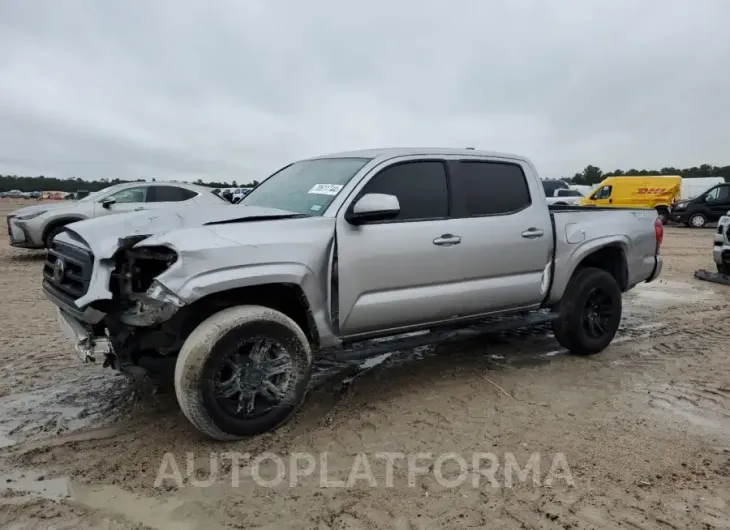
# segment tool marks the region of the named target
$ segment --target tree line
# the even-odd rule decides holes
[[[82,190],[92,192],[100,190],[112,185],[128,182],[144,182],[149,179],[128,180],[103,178],[96,180],[86,180],[78,178],[63,179],[43,176],[33,177],[28,176],[0,175],[0,193],[12,190],[18,190],[22,192],[45,191],[75,192]],[[200,185],[218,189],[244,187],[255,187],[260,183],[255,180],[251,182],[238,184],[235,179],[231,183],[225,182],[203,182],[201,178],[196,181],[186,183]],[[153,177],[150,181],[156,181]]]
[[[659,170],[644,170],[630,169],[626,171],[618,169],[605,174],[599,167],[592,165],[588,165],[582,172],[576,173],[573,177],[561,179],[574,184],[583,185],[595,185],[601,182],[605,178],[613,176],[647,176],[678,175],[684,178],[717,177],[723,177],[726,182],[730,182],[730,166],[725,166],[721,167],[708,164],[703,164],[698,167],[680,169],[673,167],[664,167]]]
[[[563,177],[561,179],[574,184],[585,185],[596,185],[606,177],[627,175],[634,176],[678,175],[686,178],[711,177],[723,177],[726,182],[730,182],[730,166],[721,167],[703,163],[701,166],[682,169],[671,167],[664,167],[659,170],[631,169],[625,171],[620,169],[605,173],[597,166],[589,165],[581,172],[576,174],[572,177]],[[64,179],[41,176],[36,177],[8,175],[0,175],[0,192],[18,190],[23,192],[42,191],[50,191],[73,192],[84,190],[91,192],[97,191],[112,185],[130,181],[114,178],[115,179],[104,178],[97,180],[86,180],[79,178]],[[210,187],[216,189],[243,187],[255,187],[260,183],[255,180],[248,183],[237,183],[236,179],[231,182],[204,182],[200,179],[190,183]],[[133,181],[142,182],[147,180],[139,178]]]

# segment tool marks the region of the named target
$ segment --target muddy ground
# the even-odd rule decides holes
[[[79,365],[57,329],[52,309],[39,290],[42,254],[9,249],[5,233],[0,239],[0,528],[183,529],[235,528],[354,529],[500,528],[580,529],[599,528],[666,529],[730,529],[730,297],[730,288],[693,280],[694,269],[711,267],[712,230],[668,229],[663,251],[666,262],[661,282],[639,286],[625,297],[623,325],[612,347],[589,359],[566,355],[544,329],[399,354],[374,367],[319,366],[317,384],[297,418],[277,433],[241,443],[218,444],[202,438],[179,412],[173,393],[123,379],[96,365]],[[413,474],[407,464],[418,453],[441,454],[454,452],[466,460],[466,480],[460,482],[457,461]],[[498,465],[494,484],[487,479],[474,484],[473,454],[490,453]],[[296,478],[289,467],[291,453],[311,453],[315,472]],[[225,453],[274,454],[260,466],[233,466]],[[539,454],[538,474],[511,475],[506,470],[511,454],[523,471],[532,454]],[[329,487],[369,462],[372,473],[341,487]],[[399,452],[390,481],[380,452]],[[197,482],[209,478],[214,456],[219,466],[206,488]],[[156,483],[165,452],[167,480]],[[549,472],[561,453],[565,458],[556,475]],[[285,465],[276,485],[276,457]],[[181,481],[175,479],[173,463],[179,467]]]

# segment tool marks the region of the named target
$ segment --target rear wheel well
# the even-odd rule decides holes
[[[581,268],[592,267],[601,269],[612,275],[617,282],[622,292],[626,290],[628,286],[628,271],[625,253],[619,246],[608,246],[597,250],[585,257],[579,264],[573,274],[574,276]]]
[[[188,307],[189,322],[193,326],[186,326],[190,331],[206,318],[222,309],[239,305],[260,305],[274,309],[288,316],[297,323],[312,344],[318,344],[319,338],[308,301],[300,286],[293,284],[281,284],[277,283],[243,287],[211,294],[196,301]]]

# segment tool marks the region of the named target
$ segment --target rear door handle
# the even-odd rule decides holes
[[[529,229],[521,233],[521,237],[529,239],[534,239],[542,237],[544,234],[543,230],[542,230],[535,228],[529,228]]]
[[[443,235],[434,239],[433,242],[434,245],[445,246],[450,246],[458,244],[461,242],[461,237],[450,234],[443,234]]]

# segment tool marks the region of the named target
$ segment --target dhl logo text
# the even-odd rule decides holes
[[[666,192],[668,190],[665,188],[639,188],[637,192],[639,194],[657,194],[655,195],[661,194]]]

